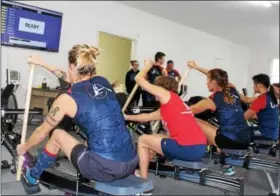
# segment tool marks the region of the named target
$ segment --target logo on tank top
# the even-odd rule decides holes
[[[152,74],[157,74],[158,76],[159,73],[155,68],[152,72]]]
[[[278,104],[274,104],[273,102],[270,102],[270,105],[272,109],[278,107]]]
[[[98,99],[102,99],[106,97],[107,97],[107,93],[110,92],[112,92],[112,90],[103,86],[98,84],[94,84],[93,86],[94,98]]]

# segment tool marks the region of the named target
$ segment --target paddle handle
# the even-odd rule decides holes
[[[137,90],[139,86],[138,84],[135,84],[133,89],[131,93],[130,93],[128,98],[125,103],[122,109],[122,113],[123,111],[124,113],[127,108],[133,97]]]
[[[21,135],[21,144],[24,144],[25,142],[26,134],[27,130],[28,120],[30,104],[32,88],[33,78],[34,77],[35,65],[31,63],[30,68],[29,82],[28,84],[27,95],[25,105],[24,117],[23,121],[23,125]],[[16,180],[19,181],[20,181],[24,159],[23,155],[20,155],[19,158],[18,162],[17,171]]]

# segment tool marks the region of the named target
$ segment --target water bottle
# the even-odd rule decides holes
[[[45,79],[44,77],[42,84],[42,89],[46,89],[47,87],[46,77]]]

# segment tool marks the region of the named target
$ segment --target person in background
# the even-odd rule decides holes
[[[261,134],[260,136],[254,136],[254,139],[267,140],[272,140],[277,141],[279,137],[279,121],[278,117],[279,113],[278,102],[273,86],[270,83],[270,79],[268,75],[264,74],[259,74],[252,77],[254,85],[254,92],[260,94],[252,103],[249,108],[244,114],[245,119],[248,120],[252,118],[257,114],[258,124],[258,129]]]
[[[165,62],[165,54],[162,52],[157,52],[155,55],[155,62],[154,64],[148,72],[147,75],[147,80],[152,84],[154,84],[155,79],[159,76],[168,76],[166,69],[165,70],[163,66]],[[143,106],[146,107],[158,107],[159,105],[154,96],[146,91],[143,91],[142,96],[143,94]]]
[[[179,72],[175,69],[174,68],[174,62],[172,60],[168,60],[167,63],[166,70],[168,74],[168,76],[170,76],[177,79],[178,82],[180,82],[181,78],[181,76]]]
[[[130,61],[132,69],[127,72],[125,81],[126,89],[126,90],[129,95],[132,91],[136,83],[135,80],[136,75],[139,73],[139,66],[138,61],[134,60]],[[135,106],[138,106],[141,94],[141,88],[139,87],[135,93],[131,101]]]

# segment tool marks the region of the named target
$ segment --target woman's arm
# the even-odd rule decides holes
[[[77,107],[73,99],[69,96],[65,94],[63,94],[57,98],[53,104],[48,115],[47,115],[46,119],[32,134],[29,139],[25,143],[27,150],[37,145],[43,141],[48,135],[50,131],[54,129],[61,121],[65,115],[72,117],[75,115]]]
[[[67,73],[63,71],[60,69],[59,69],[52,65],[50,65],[44,62],[41,58],[36,56],[32,56],[30,60],[27,62],[30,64],[34,64],[39,66],[47,70],[53,74],[57,77],[69,83],[70,83],[70,81],[68,77],[67,78]]]
[[[70,83],[70,82],[67,76],[67,73],[51,65],[45,64],[44,64],[40,65],[40,66],[46,69],[57,77],[69,83]]]
[[[144,122],[148,122],[153,121],[161,120],[161,117],[160,110],[157,110],[157,111],[146,114],[132,115],[124,115],[125,119],[128,121]]]
[[[192,110],[193,114],[198,114],[203,112],[207,110],[211,110],[214,111],[216,110],[216,106],[214,102],[211,99],[207,98],[208,99],[204,99],[199,102],[196,104],[191,106],[190,109]]]
[[[170,92],[161,87],[154,85],[148,82],[145,78],[147,74],[147,73],[151,68],[153,66],[154,62],[150,60],[146,60],[145,63],[145,67],[139,72],[135,78],[136,83],[141,87],[151,94],[158,97],[159,101],[164,104],[168,102],[170,98]]]
[[[256,98],[255,99],[250,106],[250,107],[244,114],[245,121],[246,120],[248,120],[253,118],[259,111],[263,110],[266,106],[266,98],[265,96],[261,96]]]
[[[246,104],[250,104],[254,102],[255,99],[256,101],[256,98],[254,97],[248,97],[240,93],[239,93],[241,101]]]
[[[164,76],[168,76],[168,73],[166,69],[164,67],[162,70],[162,75]]]
[[[245,121],[246,120],[254,119],[252,118],[255,117],[257,113],[258,112],[253,111],[255,110],[248,109],[244,114]]]
[[[187,63],[189,67],[195,69],[204,74],[207,75],[209,70],[201,67],[197,65],[195,61],[191,60],[192,61],[188,61],[188,63]]]

